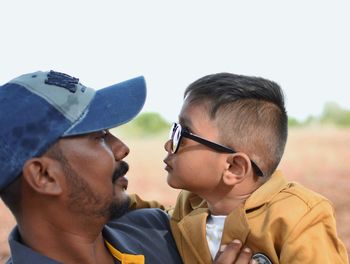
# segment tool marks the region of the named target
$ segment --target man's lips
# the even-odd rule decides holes
[[[112,182],[114,183],[121,177],[125,176],[129,169],[129,168],[128,164],[124,161],[120,161],[119,167],[116,170],[112,176]]]
[[[128,184],[128,180],[126,176],[120,176],[115,182],[115,184],[119,186],[125,190],[127,190]]]
[[[116,170],[112,176],[112,181],[115,186],[118,186],[123,189],[126,190],[128,186],[128,180],[126,176],[125,176],[129,169],[129,168],[128,164],[124,161],[120,161],[118,168]]]

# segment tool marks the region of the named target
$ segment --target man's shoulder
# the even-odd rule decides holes
[[[166,213],[159,209],[147,209],[149,208],[131,211],[119,218],[113,219],[104,227],[103,234],[105,240],[109,243],[117,250],[123,253],[137,255],[142,255],[145,257],[146,263],[181,263],[181,259],[177,250],[176,245],[171,233],[169,223],[169,218]]]
[[[147,208],[143,209],[140,209],[131,211],[127,213],[121,217],[116,219],[113,219],[107,223],[107,226],[114,226],[112,225],[123,223],[137,225],[148,226],[163,227],[168,225],[169,220],[169,216],[163,211],[157,208]]]

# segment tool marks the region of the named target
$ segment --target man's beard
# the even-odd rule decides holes
[[[87,217],[94,217],[105,218],[106,222],[113,218],[117,218],[125,214],[128,210],[130,203],[130,198],[126,197],[123,199],[117,200],[113,189],[113,196],[108,198],[93,191],[93,190],[85,179],[77,174],[77,173],[66,160],[63,165],[69,189],[69,208],[73,211]],[[127,172],[129,167],[127,163],[122,160],[117,170],[115,171],[111,180],[113,183]]]
[[[128,195],[125,201],[117,201],[116,199],[111,203],[111,207],[109,209],[110,215],[110,219],[114,218],[118,218],[125,214],[128,210],[130,205],[130,198]],[[119,167],[116,170],[113,175],[112,180],[112,181],[114,185],[119,177],[125,176],[129,169],[129,164],[124,161],[120,161]],[[113,188],[113,193],[115,196],[115,191]]]

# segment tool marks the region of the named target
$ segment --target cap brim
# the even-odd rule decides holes
[[[84,114],[77,123],[64,133],[64,136],[70,136],[84,134],[112,128],[126,123],[135,117],[141,110],[145,102],[146,96],[146,84],[144,78],[140,76],[96,91],[95,95]]]

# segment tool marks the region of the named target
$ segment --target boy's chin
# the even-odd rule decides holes
[[[183,189],[183,187],[175,180],[174,179],[172,176],[168,174],[167,178],[167,182],[169,186],[175,189]]]

